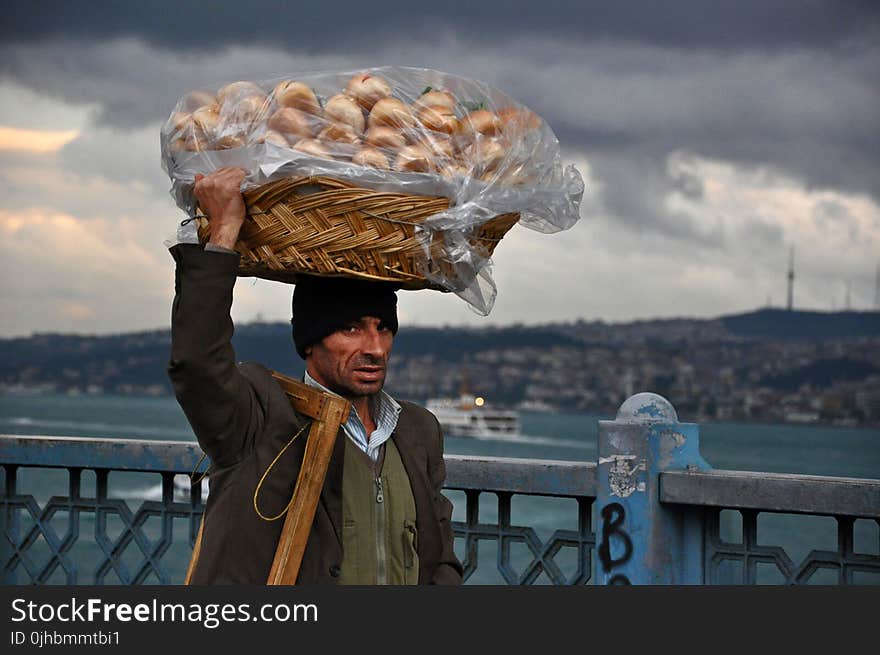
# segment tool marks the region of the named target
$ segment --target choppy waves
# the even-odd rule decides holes
[[[158,427],[139,425],[133,425],[96,421],[57,420],[23,416],[0,417],[0,432],[6,426],[19,431],[26,428],[33,434],[47,434],[48,430],[75,434],[79,436],[87,436],[89,432],[110,433],[114,436],[125,437],[123,436],[166,439],[179,439],[192,440],[192,435],[170,427]]]
[[[581,441],[570,439],[536,435],[524,434],[513,434],[495,435],[490,434],[476,436],[458,437],[450,434],[450,438],[454,439],[488,441],[503,443],[512,443],[534,445],[556,446],[579,449],[587,449],[591,445],[585,441]]]

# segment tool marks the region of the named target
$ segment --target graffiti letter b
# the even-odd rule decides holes
[[[624,508],[618,503],[610,503],[601,510],[601,516],[603,520],[602,539],[598,552],[604,571],[609,572],[613,567],[627,562],[631,557],[633,548],[631,539],[621,526],[626,516]],[[617,558],[612,558],[610,540],[611,535],[616,535],[623,544],[624,552]]]

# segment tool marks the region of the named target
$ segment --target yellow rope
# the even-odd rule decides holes
[[[206,457],[206,453],[202,453],[202,455],[194,467],[193,471],[190,475],[191,486],[194,486],[202,481],[208,473],[210,469],[210,466],[206,469],[198,479],[199,480],[193,480],[194,477],[199,466]]]
[[[272,468],[287,449],[303,432],[312,422],[306,422],[300,429],[281,450],[270,464],[262,475],[255,490],[253,498],[253,506],[258,516],[262,519],[268,522],[274,521],[282,517],[290,508],[293,503],[294,495],[292,495],[290,500],[285,508],[276,517],[267,517],[258,509],[258,497],[262,484]]]

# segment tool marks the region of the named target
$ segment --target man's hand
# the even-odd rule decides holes
[[[194,193],[202,210],[208,218],[210,226],[210,243],[233,250],[246,214],[245,205],[239,188],[247,172],[240,168],[220,168],[206,176],[198,173],[195,178]]]

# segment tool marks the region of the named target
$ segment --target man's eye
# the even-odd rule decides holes
[[[348,334],[352,334],[356,333],[359,329],[357,325],[350,325],[346,327],[344,331]]]

